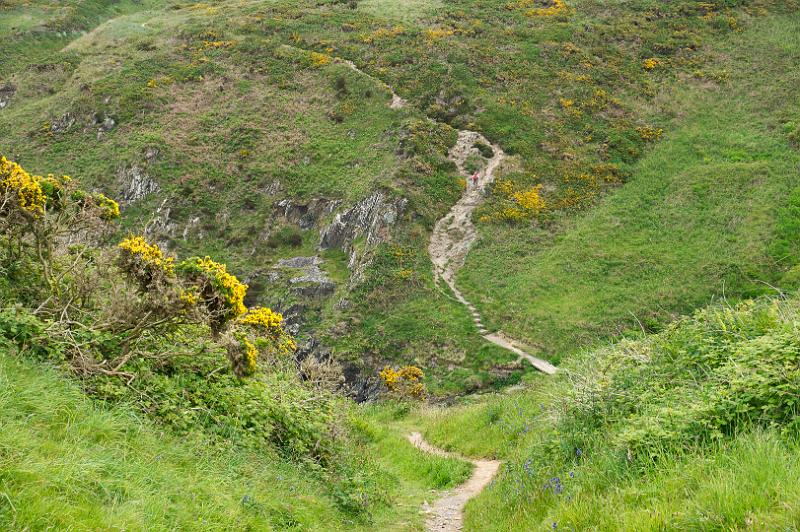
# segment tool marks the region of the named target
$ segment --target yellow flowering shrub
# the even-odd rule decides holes
[[[644,69],[649,71],[656,69],[659,65],[660,67],[661,62],[659,59],[655,58],[648,58],[643,61],[642,65]]]
[[[240,323],[262,328],[267,331],[273,331],[282,327],[283,318],[282,314],[277,313],[266,307],[255,307],[248,310],[246,314],[239,319]]]
[[[639,134],[642,139],[648,141],[653,141],[659,139],[663,133],[663,129],[647,125],[648,126],[637,127],[636,130]]]
[[[231,336],[229,336],[225,346],[226,347],[227,355],[234,373],[239,377],[243,377],[251,375],[256,372],[258,359],[258,351],[255,345],[243,334],[236,333]]]
[[[547,205],[541,195],[542,185],[539,184],[524,190],[517,190],[512,181],[508,179],[499,179],[494,184],[493,193],[501,197],[501,206],[491,214],[483,215],[478,220],[485,223],[495,220],[515,222],[528,219],[536,216],[546,209]]]
[[[3,156],[0,160],[0,193],[5,198],[12,201],[21,213],[29,217],[38,218],[44,214],[46,201],[47,199],[41,185],[41,177],[30,174],[17,163],[9,160]]]
[[[162,251],[158,245],[149,243],[141,236],[133,236],[123,240],[118,244],[118,248],[126,254],[131,256],[153,268],[161,270],[166,273],[171,274],[174,272],[174,259],[165,257]]]
[[[119,253],[117,264],[124,272],[139,283],[140,290],[144,292],[156,287],[161,287],[174,273],[174,259],[165,256],[158,245],[149,243],[141,236],[133,236],[123,239],[118,245]]]
[[[519,206],[525,210],[536,214],[545,209],[546,205],[540,194],[542,187],[541,183],[525,191],[515,192],[512,196]]]
[[[92,200],[94,204],[98,209],[99,217],[104,220],[109,221],[120,217],[120,208],[118,202],[108,197],[101,193],[97,193],[92,196]]]
[[[247,310],[244,304],[247,286],[239,281],[236,277],[228,272],[225,264],[219,263],[207,257],[194,257],[181,262],[176,269],[187,278],[189,282],[195,285],[202,301],[210,316],[210,323],[213,331],[218,334],[229,321],[237,318],[245,314]]]
[[[294,339],[283,327],[283,315],[268,308],[259,306],[248,309],[246,313],[236,321],[235,335],[241,344],[246,340],[248,368],[250,364],[248,360],[257,358],[259,348],[267,349],[271,352],[276,352],[280,355],[289,355],[298,349]],[[248,346],[253,345],[252,352]]]
[[[456,32],[452,29],[446,28],[434,28],[432,29],[427,29],[424,34],[426,41],[431,42],[437,41],[447,37],[453,36]]]
[[[422,399],[425,395],[425,387],[422,381],[424,380],[424,372],[418,367],[409,365],[396,370],[387,365],[379,374],[379,377],[390,392],[404,398]]]
[[[235,41],[211,40],[203,40],[199,49],[203,50],[216,49],[235,46]]]
[[[316,52],[310,52],[309,55],[310,61],[312,66],[319,68],[328,64],[331,62],[331,56],[324,54]]]
[[[391,28],[380,28],[368,34],[362,35],[360,37],[361,41],[365,43],[370,44],[378,40],[389,39],[405,33],[405,28],[401,25],[397,25]]]
[[[199,302],[199,298],[195,291],[191,289],[182,289],[179,294],[179,299],[182,303],[188,307],[193,307]]]

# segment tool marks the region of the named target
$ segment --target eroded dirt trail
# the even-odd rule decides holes
[[[449,491],[431,505],[426,505],[425,511],[429,514],[426,523],[426,530],[440,532],[454,532],[463,530],[463,510],[467,502],[473,497],[477,495],[492,481],[500,466],[500,462],[493,460],[471,460],[435,447],[426,442],[418,431],[408,435],[408,440],[416,447],[425,452],[439,456],[453,457],[469,461],[476,467],[471,476],[464,484]]]
[[[434,266],[434,275],[445,282],[459,301],[468,308],[479,332],[484,339],[516,354],[540,371],[552,375],[557,371],[553,365],[530,354],[528,350],[501,332],[490,333],[483,324],[481,316],[475,306],[466,299],[456,286],[455,279],[456,273],[464,264],[468,253],[477,236],[477,232],[472,220],[473,211],[482,203],[486,188],[495,178],[495,172],[505,157],[503,150],[498,146],[489,142],[484,136],[474,131],[460,130],[457,143],[450,151],[449,156],[467,182],[467,187],[461,198],[451,209],[446,216],[439,220],[434,228],[429,245],[429,254]],[[488,160],[484,169],[479,172],[477,182],[473,183],[470,175],[465,166],[467,160],[471,155],[480,153],[475,146],[481,143],[491,147],[492,155]]]
[[[455,281],[456,272],[464,265],[470,249],[477,237],[477,231],[472,221],[473,212],[483,201],[486,187],[494,181],[496,171],[506,156],[502,149],[477,132],[468,130],[459,130],[457,143],[451,149],[448,156],[456,165],[460,173],[467,183],[464,194],[445,216],[436,223],[431,238],[428,249],[437,282],[442,279],[451,290],[458,301],[467,307],[480,335],[486,340],[518,355],[520,359],[528,361],[534,368],[547,374],[554,374],[557,368],[549,363],[530,354],[529,349],[510,338],[500,331],[490,333],[483,324],[481,315],[473,304],[467,300],[457,287]],[[471,155],[481,156],[477,144],[484,144],[491,147],[492,153],[485,166],[478,174],[477,182],[473,183],[470,174],[466,168],[466,164]],[[392,87],[362,71],[351,60],[336,60],[362,75],[369,77],[388,91],[392,98],[389,106],[393,109],[401,109],[408,103],[394,91]]]
[[[529,349],[510,338],[500,331],[490,332],[483,325],[480,313],[463,295],[456,286],[455,279],[457,272],[464,264],[470,249],[477,237],[477,231],[472,221],[473,212],[483,201],[486,187],[494,181],[496,171],[506,156],[500,147],[491,143],[480,133],[468,130],[459,130],[457,143],[448,154],[468,184],[462,196],[446,215],[435,224],[428,249],[437,282],[442,279],[451,290],[457,300],[468,308],[479,333],[484,339],[516,354],[541,372],[554,375],[556,368],[547,361],[532,356]],[[452,456],[467,460],[474,464],[475,470],[467,482],[449,492],[426,507],[429,517],[426,522],[426,529],[432,532],[453,532],[463,530],[463,511],[467,501],[481,492],[494,479],[501,462],[490,460],[470,460],[429,445],[417,431],[408,436],[409,441],[422,451],[441,456]],[[491,157],[482,157],[486,164],[478,174],[477,182],[473,183],[465,164],[471,155],[480,155],[479,144],[484,144],[492,149]],[[350,60],[337,60],[360,74],[370,77],[388,91],[392,97],[389,106],[393,109],[403,108],[408,104],[390,86],[362,71]]]

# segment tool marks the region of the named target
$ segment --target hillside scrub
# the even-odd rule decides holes
[[[177,261],[141,236],[130,236],[113,247],[103,243],[109,234],[108,227],[120,214],[116,203],[101,194],[84,192],[71,177],[37,176],[4,157],[0,159],[0,265],[5,273],[1,289],[5,308],[0,309],[0,348],[19,356],[62,365],[79,377],[87,393],[96,398],[133,405],[176,434],[189,435],[201,432],[203,440],[223,448],[233,446],[280,457],[288,462],[305,463],[318,479],[327,478],[330,497],[341,511],[365,522],[387,502],[379,471],[354,450],[344,411],[345,399],[329,391],[301,381],[293,356],[297,345],[282,327],[282,316],[268,308],[244,306],[247,288],[224,265],[204,256]]]

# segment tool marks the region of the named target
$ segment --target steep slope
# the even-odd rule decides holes
[[[794,200],[800,181],[797,173],[800,157],[795,136],[800,103],[796,89],[800,79],[794,66],[800,61],[800,48],[793,18],[777,18],[755,23],[744,32],[710,46],[725,79],[712,83],[688,78],[674,87],[664,87],[653,105],[672,120],[664,124],[663,138],[631,169],[631,179],[596,207],[564,225],[564,230],[553,236],[545,230],[512,227],[485,232],[458,279],[468,297],[473,300],[492,325],[501,325],[518,337],[541,346],[546,353],[560,357],[572,353],[576,347],[633,329],[656,330],[675,316],[720,297],[734,298],[772,291],[771,285],[781,285],[780,277],[798,262],[797,247],[785,244],[797,222]]]
[[[657,328],[677,313],[703,303],[725,283],[727,296],[746,296],[759,287],[746,280],[754,275],[770,281],[783,266],[762,255],[757,269],[742,266],[742,256],[760,239],[777,240],[767,213],[739,226],[739,250],[701,245],[709,234],[685,238],[699,210],[719,204],[730,188],[672,202],[656,215],[649,205],[677,195],[661,186],[662,161],[702,161],[702,154],[658,147],[659,138],[695,141],[683,109],[669,108],[673,87],[706,87],[710,99],[739,82],[736,72],[747,63],[715,53],[713,43],[755,23],[763,14],[792,8],[796,3],[675,1],[666,6],[643,0],[615,5],[592,0],[562,1],[414,2],[402,11],[384,1],[220,1],[192,4],[164,0],[138,3],[73,0],[57,7],[47,2],[13,2],[1,26],[4,63],[0,81],[0,150],[34,170],[59,168],[123,198],[128,231],[141,231],[175,252],[218,256],[251,285],[252,300],[281,309],[304,341],[302,356],[339,358],[359,398],[373,395],[375,370],[386,364],[414,363],[427,369],[435,392],[450,393],[514,382],[529,365],[518,363],[516,355],[475,335],[475,313],[486,330],[503,331],[554,361],[576,347],[631,327]],[[495,170],[497,180],[474,215],[479,247],[453,282],[476,309],[466,308],[437,286],[427,252],[434,228],[464,192],[458,169],[446,156],[457,140],[457,129],[477,132],[489,142],[476,142],[461,170],[483,172],[492,159],[491,143],[508,155]],[[753,170],[737,154],[747,147],[729,137],[730,152],[735,168],[705,168],[711,174],[735,170],[741,182],[731,188],[752,190],[755,208],[764,212],[768,195],[783,197],[788,189],[786,167],[769,169],[765,188],[746,183]],[[625,267],[632,246],[648,245],[646,266]],[[695,182],[673,166],[668,174],[677,189]],[[692,280],[688,290],[666,290],[685,279]],[[613,282],[607,291],[599,288],[609,272]],[[588,251],[606,245],[598,259]],[[725,213],[712,219],[726,228]],[[660,236],[665,230],[685,246]]]

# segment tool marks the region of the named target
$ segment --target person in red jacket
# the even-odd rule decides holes
[[[479,174],[477,170],[471,177],[473,188],[477,186],[479,177]]]

